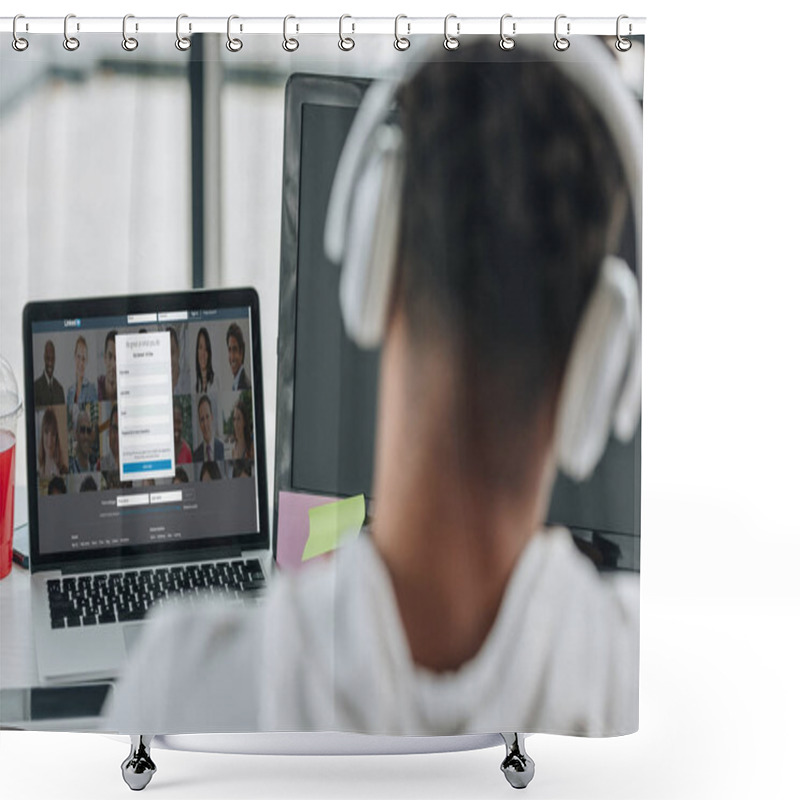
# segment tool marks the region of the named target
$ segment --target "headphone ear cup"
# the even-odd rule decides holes
[[[597,283],[579,325],[568,361],[559,403],[555,437],[557,458],[560,469],[574,480],[584,480],[590,476],[602,456],[613,424],[617,434],[629,438],[636,429],[641,395],[641,362],[639,294],[636,278],[626,263],[618,258],[608,255],[602,264]]]
[[[345,328],[349,336],[362,348],[379,347],[385,330],[394,277],[400,221],[400,201],[403,173],[402,136],[396,126],[386,125],[375,132],[373,152],[369,155],[353,185],[345,236],[340,285],[340,302]]]
[[[640,305],[637,301],[633,310],[634,316],[633,323],[636,332],[627,377],[621,392],[614,418],[614,431],[616,438],[622,441],[629,441],[635,433],[641,414],[642,384],[642,361],[641,316]]]

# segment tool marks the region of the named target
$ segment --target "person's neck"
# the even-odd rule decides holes
[[[478,653],[494,623],[507,586],[519,557],[542,522],[528,503],[510,507],[501,496],[481,496],[474,486],[460,485],[450,463],[442,463],[436,471],[422,470],[404,477],[391,470],[377,488],[373,530],[375,545],[389,572],[412,657],[415,663],[435,671],[454,670]]]
[[[89,465],[89,459],[88,455],[84,455],[79,449],[77,452],[77,459],[79,464],[82,469],[87,469]]]
[[[408,381],[415,381],[418,387],[446,383],[440,364],[427,376],[418,372],[413,378],[399,366],[390,341],[386,345],[382,365],[373,526],[373,541],[389,572],[412,657],[417,664],[436,671],[454,670],[478,653],[492,627],[516,563],[531,538],[542,524],[553,478],[550,437],[545,433],[540,439],[542,456],[520,466],[521,480],[513,487],[505,487],[486,477],[487,465],[478,463],[453,420],[449,398],[453,397],[453,385],[434,395],[426,390],[409,402]]]

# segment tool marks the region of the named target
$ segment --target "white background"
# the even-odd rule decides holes
[[[538,770],[527,796],[539,798],[793,798],[798,796],[797,752],[800,705],[800,593],[796,576],[800,553],[800,528],[795,499],[800,447],[798,373],[800,261],[797,248],[798,131],[794,43],[800,27],[797,6],[760,4],[713,13],[688,2],[619,4],[607,2],[497,6],[485,0],[392,5],[382,0],[348,0],[347,7],[300,0],[281,5],[237,0],[235,7],[221,2],[83,2],[79,5],[30,0],[2,13],[161,16],[191,15],[422,15],[499,16],[506,12],[520,15],[647,16],[645,88],[644,397],[642,491],[642,629],[640,733],[623,739],[599,741],[540,736],[528,740]],[[499,772],[501,749],[441,756],[314,758],[203,755],[154,751],[159,770],[147,793],[159,798],[509,797],[511,792]],[[117,768],[128,749],[100,735],[0,733],[0,784],[5,797],[105,798],[128,795]]]

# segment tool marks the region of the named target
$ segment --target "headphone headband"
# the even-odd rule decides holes
[[[641,253],[642,124],[640,107],[622,82],[614,57],[609,48],[593,37],[577,37],[568,50],[555,51],[550,35],[535,35],[516,39],[517,45],[507,56],[519,61],[521,55],[529,55],[531,59],[556,64],[592,104],[605,123],[614,144],[622,166],[633,210],[636,232],[636,268],[638,276]],[[325,251],[332,262],[341,264],[345,256],[348,217],[351,206],[352,188],[370,151],[369,143],[378,128],[386,123],[399,87],[410,80],[430,61],[453,61],[453,54],[442,51],[437,37],[436,44],[429,44],[427,56],[412,65],[401,80],[376,80],[366,92],[341,155],[332,188],[324,237]]]

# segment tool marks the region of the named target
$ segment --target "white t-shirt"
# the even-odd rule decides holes
[[[413,664],[387,570],[368,535],[360,537],[327,562],[309,565],[298,574],[276,576],[264,606],[244,611],[211,604],[201,612],[172,608],[149,625],[134,659],[115,692],[108,728],[124,733],[164,733],[278,731],[340,731],[381,734],[435,735],[513,731],[603,736],[627,734],[638,729],[638,577],[619,575],[604,577],[576,549],[567,530],[551,529],[532,536],[513,573],[494,624],[478,655],[452,673],[434,673]]]

